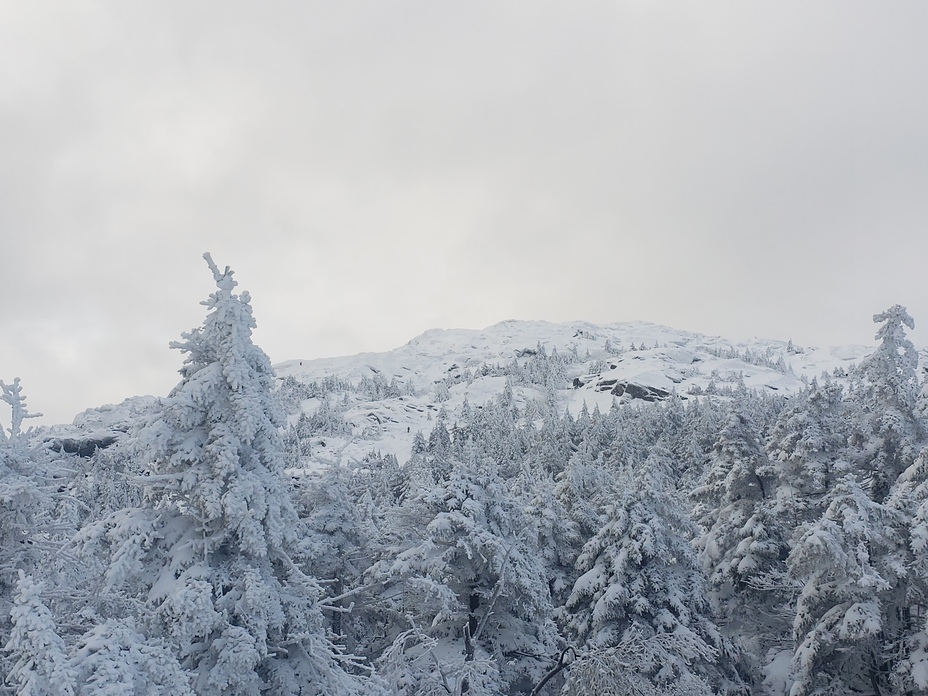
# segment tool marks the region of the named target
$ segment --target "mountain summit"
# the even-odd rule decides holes
[[[320,417],[319,410],[334,409],[351,429],[317,438],[314,450],[321,462],[359,460],[372,451],[395,454],[400,462],[408,459],[416,432],[430,432],[434,418],[442,408],[452,417],[466,404],[478,408],[490,398],[500,395],[509,383],[517,404],[552,397],[576,415],[582,408],[608,410],[615,400],[620,404],[668,399],[673,393],[683,399],[729,392],[740,387],[790,395],[824,372],[839,378],[873,349],[863,346],[804,348],[782,340],[755,339],[739,342],[644,322],[596,324],[581,321],[560,323],[507,320],[481,330],[432,328],[392,351],[310,360],[289,360],[275,366],[292,423],[302,415]]]

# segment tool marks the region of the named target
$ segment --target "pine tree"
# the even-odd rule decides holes
[[[181,382],[164,401],[160,413],[133,434],[135,447],[148,466],[146,506],[122,511],[83,533],[84,545],[105,547],[110,555],[104,590],[134,600],[142,610],[139,618],[149,642],[164,641],[191,676],[193,689],[200,696],[264,694],[351,694],[361,687],[345,670],[343,661],[326,634],[320,608],[321,589],[310,573],[300,567],[295,535],[299,523],[284,480],[285,451],[281,434],[283,419],[273,395],[274,374],[267,356],[250,340],[254,322],[248,293],[235,294],[231,269],[219,270],[207,253],[205,257],[218,288],[205,303],[208,313],[203,325],[183,335],[184,340],[171,345],[186,354]]]
[[[607,651],[633,641],[650,641],[646,644],[659,649],[664,639],[650,640],[662,635],[670,635],[674,638],[669,649],[655,652],[651,659],[642,663],[646,679],[655,684],[669,685],[701,675],[713,681],[717,688],[737,684],[739,677],[729,670],[733,655],[712,619],[710,607],[706,599],[704,576],[688,539],[689,523],[671,486],[669,453],[659,448],[643,463],[636,467],[615,491],[615,503],[606,507],[606,523],[584,547],[576,565],[581,573],[566,604],[569,632],[586,650],[596,652]]]
[[[788,561],[790,575],[803,587],[797,603],[793,632],[796,646],[793,659],[794,680],[790,696],[804,696],[815,693],[890,693],[893,666],[886,661],[884,638],[894,634],[895,609],[887,598],[906,571],[897,530],[898,520],[891,509],[870,499],[850,473],[839,481],[830,495],[830,502],[823,516],[808,528],[792,551]]]
[[[48,490],[48,482],[55,480],[59,472],[45,466],[38,466],[34,459],[29,440],[31,432],[22,430],[23,421],[42,414],[31,414],[27,409],[19,378],[10,385],[0,383],[1,390],[0,399],[11,406],[11,424],[8,438],[0,431],[0,646],[9,638],[10,626],[8,622],[19,572],[33,573],[42,566],[43,550],[47,550],[54,538],[49,529],[49,518],[53,505]]]
[[[11,425],[9,429],[9,441],[14,444],[21,442],[25,433],[22,428],[24,421],[31,418],[42,417],[42,413],[30,413],[25,402],[25,397],[22,393],[21,380],[17,377],[10,386],[0,381],[0,388],[2,392],[0,399],[11,406]],[[6,439],[1,430],[0,438]]]
[[[896,667],[897,687],[908,693],[928,694],[928,552],[928,468],[928,448],[926,448],[898,479],[886,503],[897,515],[904,548],[906,572],[893,596],[896,601],[896,617],[899,623],[894,645],[901,657]]]
[[[802,524],[817,519],[824,510],[826,495],[851,466],[843,459],[847,456],[848,426],[851,410],[845,401],[842,387],[835,382],[827,381],[821,385],[814,379],[809,388],[793,397],[777,418],[766,444],[766,449],[773,466],[776,482],[776,510],[784,525],[797,528]]]
[[[765,572],[785,554],[784,531],[777,528],[776,521],[765,502],[771,502],[774,491],[774,470],[759,443],[759,433],[750,416],[741,408],[734,407],[714,446],[710,460],[710,467],[703,485],[693,491],[693,497],[701,502],[696,512],[704,532],[695,543],[711,583],[717,590],[728,586],[736,591],[742,589]]]
[[[572,455],[566,467],[556,477],[555,496],[573,523],[581,545],[591,538],[602,527],[605,506],[608,504],[615,479],[613,471],[606,468],[602,452],[596,453],[588,447],[583,447]]]
[[[357,614],[351,611],[355,597],[353,593],[360,583],[361,577],[371,562],[369,532],[361,518],[363,509],[353,497],[349,487],[351,474],[343,465],[335,464],[328,467],[317,476],[303,485],[300,499],[303,538],[299,543],[302,557],[306,559],[315,574],[325,581],[332,608],[330,615],[331,631],[348,649],[354,651],[358,643]]]
[[[15,689],[16,696],[74,696],[75,674],[69,663],[65,644],[58,634],[52,614],[42,599],[44,584],[20,571],[11,615],[13,626],[10,638],[4,647],[11,657],[12,666],[5,680]]]
[[[392,644],[383,653],[381,674],[402,694],[426,693],[429,689],[440,691],[446,681],[453,691],[467,685],[466,693],[526,693],[547,667],[546,657],[554,651],[555,632],[547,584],[537,551],[531,547],[531,525],[509,493],[494,463],[473,457],[467,462],[456,462],[447,481],[421,490],[400,513],[403,532],[396,534],[395,544],[369,572],[370,579],[383,585],[384,611],[392,617]],[[438,660],[433,654],[449,656]]]
[[[880,343],[875,352],[862,361],[854,376],[854,389],[851,396],[863,411],[851,440],[858,450],[854,462],[865,477],[861,482],[876,502],[883,502],[897,477],[913,462],[918,453],[924,434],[924,426],[916,412],[918,392],[917,370],[918,360],[917,352],[906,336],[905,328],[914,329],[914,321],[903,306],[896,305],[883,312],[873,316],[874,323],[882,323],[875,336]]]
[[[184,671],[170,651],[162,643],[149,641],[134,629],[132,621],[111,619],[94,626],[79,638],[71,663],[79,684],[78,696],[196,696],[189,684],[189,674]]]
[[[552,600],[556,606],[562,605],[569,595],[577,575],[574,566],[582,546],[581,536],[577,525],[571,518],[564,506],[554,493],[554,482],[549,476],[537,480],[530,490],[530,496],[526,511],[532,520],[537,539],[535,545],[539,550],[546,570],[545,574]]]

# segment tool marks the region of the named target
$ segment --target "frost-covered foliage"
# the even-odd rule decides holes
[[[899,520],[892,510],[870,499],[851,474],[839,481],[830,495],[830,502],[823,516],[809,527],[792,550],[789,560],[789,573],[802,585],[793,626],[796,647],[793,662],[795,680],[790,692],[791,696],[819,693],[827,687],[829,693],[870,693],[865,689],[889,690],[890,672],[885,661],[883,641],[892,635],[896,608],[888,601],[896,584],[907,574],[897,529]]]
[[[905,328],[914,329],[914,321],[902,305],[895,305],[884,312],[874,315],[873,322],[882,324],[875,336],[880,343],[876,350],[861,363],[855,375],[853,401],[862,409],[855,421],[852,442],[858,450],[855,454],[855,461],[866,478],[862,482],[874,500],[882,502],[888,494],[896,478],[917,456],[919,443],[924,436],[924,427],[916,409],[919,388],[917,379],[918,353],[905,334]]]
[[[22,579],[21,573],[31,574],[41,572],[47,577],[51,569],[47,563],[48,555],[57,553],[64,538],[72,531],[68,522],[55,519],[55,489],[64,479],[65,474],[52,457],[37,449],[33,429],[23,430],[22,423],[27,419],[37,415],[28,412],[18,377],[12,385],[1,384],[3,391],[0,399],[11,406],[11,425],[8,438],[0,438],[0,646],[10,640],[11,612],[14,608],[14,588],[19,584],[21,590],[34,598],[37,593],[29,594],[30,581]],[[4,663],[0,653],[0,667]]]
[[[781,517],[777,508],[775,469],[761,446],[761,433],[747,409],[735,406],[731,411],[713,446],[705,479],[691,494],[699,502],[694,512],[702,531],[694,542],[711,588],[710,597],[727,633],[747,656],[762,654],[789,628],[788,615],[778,609],[789,598],[783,587],[792,522]]]
[[[11,425],[9,429],[9,440],[14,444],[22,441],[25,434],[22,428],[24,421],[28,419],[42,417],[42,413],[30,413],[25,402],[25,397],[22,393],[21,380],[17,377],[10,386],[0,381],[0,388],[1,392],[0,399],[11,406]],[[6,439],[1,430],[0,437]]]
[[[693,492],[693,497],[700,501],[696,514],[704,531],[697,542],[701,558],[712,584],[718,587],[728,584],[747,585],[779,558],[783,541],[775,520],[764,504],[773,496],[774,471],[761,445],[759,431],[748,413],[735,408],[714,444],[705,483]]]
[[[928,513],[928,449],[923,449],[917,459],[899,478],[886,504],[896,512],[900,521],[900,534],[903,540],[908,575],[898,592],[900,619],[898,645],[903,656],[896,668],[897,687],[913,693],[928,693],[928,595]]]
[[[717,693],[704,678],[687,673],[680,674],[675,680],[657,681],[649,677],[668,661],[678,661],[683,654],[693,661],[714,657],[713,653],[692,652],[694,647],[690,642],[671,633],[662,633],[646,638],[635,636],[617,646],[590,651],[579,656],[570,664],[562,696],[585,696],[592,694],[607,696],[710,696]]]
[[[828,380],[820,386],[816,380],[808,388],[795,397],[790,405],[781,412],[772,429],[766,446],[776,477],[776,514],[788,525],[795,525],[815,519],[823,512],[822,505],[825,495],[850,466],[840,458],[846,454],[851,406],[844,402],[844,391],[839,384]]]
[[[698,675],[711,679],[718,686],[737,676],[723,674],[733,655],[712,619],[710,607],[706,599],[705,582],[693,546],[689,543],[690,525],[670,481],[669,453],[658,446],[649,458],[617,484],[615,504],[607,505],[603,527],[584,547],[577,561],[577,568],[581,572],[565,605],[570,633],[581,645],[592,651],[614,648],[633,641],[646,641],[665,634],[675,637],[672,645],[659,660],[655,659],[644,676],[652,683],[663,686],[687,681]]]
[[[202,327],[184,334],[184,341],[172,345],[186,354],[181,382],[163,402],[161,410],[133,434],[133,445],[146,466],[146,501],[142,506],[118,511],[80,533],[85,553],[97,550],[110,558],[103,579],[103,592],[123,599],[136,608],[136,618],[149,645],[164,645],[188,677],[193,691],[200,696],[268,693],[284,694],[355,693],[361,685],[344,670],[344,660],[328,639],[321,615],[319,584],[299,564],[296,543],[300,526],[284,478],[283,418],[273,397],[274,375],[267,357],[250,339],[254,323],[247,293],[236,294],[231,270],[220,271],[206,254],[218,288],[205,303],[209,313]],[[106,675],[111,673],[109,651],[97,652]],[[87,680],[124,679],[118,675],[100,677],[95,671]]]
[[[162,643],[148,640],[125,621],[111,619],[93,627],[78,640],[71,662],[79,684],[79,696],[195,696],[189,684],[189,677],[166,646]]]
[[[368,576],[384,588],[381,598],[387,612],[399,619],[397,628],[405,629],[392,638],[384,668],[401,670],[406,687],[400,693],[417,693],[435,680],[435,670],[444,675],[477,669],[486,694],[509,688],[523,691],[519,684],[530,684],[544,672],[544,657],[554,650],[556,637],[549,591],[541,561],[533,548],[529,520],[509,493],[494,464],[478,459],[455,464],[447,481],[426,486],[396,513],[395,521],[404,527],[384,559],[373,566]],[[396,683],[399,674],[389,671],[384,677]],[[431,663],[428,651],[441,656]],[[470,682],[477,677],[459,677]]]
[[[57,632],[52,614],[42,598],[43,584],[20,571],[11,616],[13,627],[9,640],[3,648],[11,654],[12,664],[6,680],[19,696],[74,696],[75,674],[69,663],[65,644]]]
[[[928,401],[905,330],[915,325],[901,306],[877,315],[879,348],[856,369],[839,370],[790,397],[772,386],[757,394],[733,371],[654,404],[623,398],[586,405],[574,390],[592,374],[604,388],[615,365],[676,349],[603,346],[585,329],[565,351],[529,341],[495,364],[466,355],[425,383],[409,373],[370,370],[302,380],[299,369],[277,380],[266,355],[252,342],[253,319],[248,295],[206,256],[215,284],[203,324],[172,345],[186,356],[179,385],[167,396],[86,411],[70,426],[25,428],[29,415],[19,381],[1,387],[12,416],[0,447],[0,694],[261,696],[412,695],[522,696],[755,694],[759,696],[928,694]],[[706,347],[701,358],[739,360],[793,379],[782,352]],[[696,360],[678,374],[689,379],[702,369]]]
[[[231,270],[220,271],[206,255],[218,288],[205,303],[209,312],[203,326],[183,334],[184,340],[171,345],[186,354],[180,383],[164,402],[163,411],[136,435],[137,446],[144,449],[150,468],[152,494],[162,506],[180,508],[202,538],[203,552],[206,556],[229,544],[249,558],[262,559],[279,548],[294,531],[287,523],[293,515],[284,484],[281,434],[282,416],[273,397],[274,374],[267,356],[250,340],[254,322],[247,291],[237,296]]]
[[[35,480],[21,472],[8,457],[5,462],[0,450],[0,609],[4,614],[4,618],[9,614],[11,597],[18,571],[23,570],[33,571],[39,564],[40,555],[35,547],[33,537],[37,532],[38,518],[48,503],[47,497]],[[0,638],[4,638],[4,632],[0,630]]]

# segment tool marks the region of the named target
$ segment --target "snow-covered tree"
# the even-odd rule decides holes
[[[896,612],[899,623],[899,634],[896,644],[902,655],[896,667],[897,687],[908,693],[928,694],[928,448],[926,448],[898,479],[887,501],[887,505],[897,513],[901,537],[904,542],[907,573],[894,596],[897,602]]]
[[[575,526],[581,544],[585,543],[602,527],[604,508],[609,500],[614,481],[614,473],[606,468],[602,452],[595,452],[588,447],[583,447],[572,455],[567,465],[556,477],[555,496]]]
[[[79,638],[71,661],[72,669],[78,679],[78,696],[196,696],[189,683],[190,675],[183,670],[173,654],[163,643],[148,640],[134,629],[132,620],[119,620],[111,619],[94,626]]]
[[[671,633],[661,633],[648,638],[634,637],[615,647],[593,650],[574,657],[566,672],[566,680],[560,696],[588,696],[592,694],[599,696],[713,696],[718,693],[703,677],[689,673],[681,674],[676,680],[659,682],[649,677],[662,664],[679,660],[681,654],[692,660],[704,659],[712,655],[691,652],[694,647],[692,643]]]
[[[583,545],[578,527],[554,492],[554,481],[548,476],[535,481],[530,491],[530,496],[525,507],[528,515],[532,520],[536,536],[535,545],[538,549],[546,571],[546,576],[552,600],[557,607],[566,600],[576,579],[575,561]]]
[[[247,291],[237,295],[231,269],[220,270],[206,254],[217,288],[205,303],[208,313],[202,326],[183,335],[184,340],[171,345],[186,354],[181,381],[164,401],[160,412],[132,435],[135,448],[147,466],[147,505],[116,513],[81,533],[85,548],[103,547],[110,555],[102,590],[137,608],[139,624],[150,644],[165,643],[189,673],[193,690],[200,696],[264,694],[349,694],[359,692],[359,681],[346,672],[344,660],[327,637],[320,609],[320,589],[309,568],[301,567],[295,536],[299,523],[284,478],[283,418],[274,399],[274,374],[266,354],[251,341],[254,320]]]
[[[739,677],[730,669],[735,660],[713,620],[706,594],[704,577],[694,550],[689,542],[689,523],[671,484],[669,454],[659,447],[615,488],[615,503],[607,506],[605,524],[584,547],[576,565],[581,573],[566,604],[568,631],[582,648],[589,651],[600,651],[666,634],[674,636],[673,646],[660,659],[649,663],[644,677],[652,683],[665,685],[688,680],[697,674],[710,678],[717,687],[738,685]]]
[[[45,585],[20,571],[11,616],[13,627],[9,640],[3,648],[10,654],[12,666],[5,680],[18,696],[75,696],[75,674],[69,663],[66,646],[57,632],[53,616],[41,596]]]
[[[446,482],[423,489],[400,514],[406,534],[369,573],[372,580],[382,584],[385,611],[393,617],[392,640],[381,661],[383,676],[403,694],[426,693],[428,689],[441,690],[447,680],[453,692],[467,683],[467,693],[526,693],[547,668],[546,658],[555,651],[555,632],[547,581],[538,554],[530,545],[531,523],[508,493],[494,463],[477,459],[455,464]]]
[[[790,554],[789,573],[803,587],[797,603],[793,631],[795,643],[791,696],[825,693],[843,694],[860,693],[872,694],[891,693],[892,665],[886,653],[894,634],[895,608],[888,598],[906,572],[898,531],[898,518],[892,509],[871,500],[850,473],[839,481],[830,496],[830,502],[823,516],[808,528]]]
[[[905,332],[906,327],[914,329],[914,321],[903,306],[895,305],[884,312],[874,315],[873,320],[881,325],[875,336],[880,343],[875,351],[862,362],[856,371],[852,398],[862,410],[851,439],[858,450],[854,461],[864,477],[861,482],[868,490],[872,499],[880,503],[885,499],[898,475],[914,461],[924,436],[924,425],[916,412],[918,389],[917,371],[918,359],[917,352]]]
[[[711,585],[723,594],[744,589],[774,566],[786,552],[785,531],[779,528],[770,506],[774,492],[774,471],[759,442],[759,433],[751,418],[742,408],[734,407],[711,452],[709,469],[704,484],[691,494],[699,503],[696,513],[703,531],[696,544]]]
[[[10,442],[15,444],[20,441],[24,434],[22,427],[25,420],[42,416],[42,413],[30,413],[26,405],[25,397],[22,393],[21,380],[17,377],[10,386],[0,381],[0,399],[11,406],[11,425],[8,430]],[[4,435],[0,430],[0,438],[6,439]]]
[[[302,525],[302,538],[299,543],[301,553],[317,576],[324,582],[332,609],[329,616],[332,632],[342,644],[352,651],[356,650],[359,640],[358,632],[364,633],[357,611],[351,611],[356,596],[354,592],[361,583],[361,577],[372,561],[369,536],[372,531],[370,520],[361,519],[366,507],[356,500],[350,488],[351,471],[338,463],[328,467],[317,476],[302,483],[298,500]],[[380,499],[381,504],[386,503],[385,496]]]
[[[850,465],[845,461],[848,436],[848,422],[851,412],[850,405],[845,402],[843,389],[838,383],[828,381],[820,385],[814,380],[808,389],[793,397],[774,423],[765,446],[776,477],[776,512],[784,525],[795,527],[818,518],[824,510],[825,497],[840,477],[847,473]]]
[[[11,406],[11,425],[8,438],[0,431],[0,646],[7,641],[10,627],[8,622],[18,575],[22,572],[33,573],[40,567],[44,552],[49,550],[53,538],[49,530],[49,516],[53,507],[47,484],[54,481],[56,472],[45,466],[37,466],[29,440],[30,431],[24,431],[21,426],[25,420],[42,414],[29,414],[18,377],[11,386],[0,382],[1,392],[0,399]]]

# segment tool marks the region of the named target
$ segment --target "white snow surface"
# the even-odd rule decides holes
[[[558,400],[575,415],[585,405],[607,410],[617,397],[622,404],[636,401],[630,394],[616,396],[616,385],[639,387],[693,398],[709,389],[731,387],[742,381],[747,388],[785,394],[797,392],[805,381],[825,374],[841,376],[873,350],[874,346],[799,347],[782,340],[754,339],[738,342],[644,322],[593,324],[581,321],[562,323],[507,320],[482,330],[432,329],[391,351],[312,360],[291,360],[274,365],[279,378],[290,377],[307,383],[333,376],[357,384],[378,374],[388,382],[395,379],[406,394],[372,402],[352,388],[345,417],[352,424],[353,436],[325,438],[313,443],[312,463],[360,461],[367,453],[395,454],[401,464],[409,458],[412,441],[417,430],[428,436],[439,408],[447,410],[450,425],[466,399],[475,408],[503,392],[506,377],[478,375],[483,365],[503,367],[514,360],[524,365],[539,348],[569,358],[564,384],[558,385]],[[543,397],[544,387],[519,385],[512,390],[517,404]],[[303,402],[302,410],[310,415],[320,404],[316,398]],[[448,385],[450,398],[439,402],[442,382]]]

